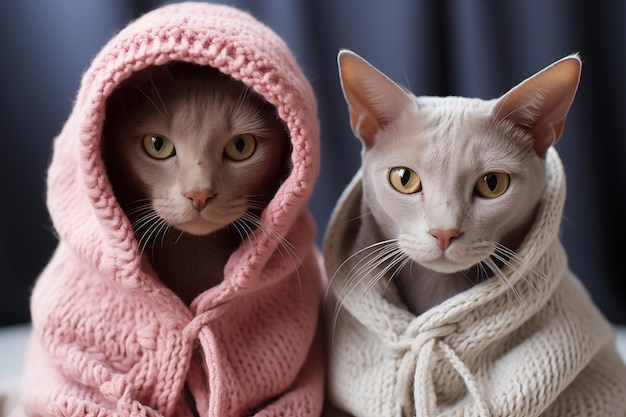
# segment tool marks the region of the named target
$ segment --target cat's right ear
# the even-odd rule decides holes
[[[341,86],[349,109],[351,126],[354,133],[363,143],[366,148],[371,148],[374,143],[376,133],[383,129],[397,118],[407,106],[412,105],[412,101],[406,92],[398,85],[360,56],[349,50],[341,50],[338,55],[338,63]]]
[[[566,118],[578,87],[581,71],[581,61],[578,55],[570,55],[552,64],[516,86],[499,99],[494,110],[497,117],[511,121],[529,132],[533,138],[534,148],[539,157],[544,157],[549,147],[558,141],[561,135]]]

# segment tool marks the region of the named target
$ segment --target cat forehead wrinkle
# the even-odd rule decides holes
[[[459,107],[474,108],[485,108],[489,101],[483,100],[478,98],[474,98],[458,96],[416,96],[414,99],[418,106],[422,110],[430,110],[434,107],[461,108]]]
[[[269,133],[274,131],[268,123],[265,116],[255,108],[243,108],[241,111],[229,118],[229,126],[231,126],[230,133],[234,135],[246,133],[251,134],[254,136],[267,136]],[[235,131],[232,126],[237,126]]]

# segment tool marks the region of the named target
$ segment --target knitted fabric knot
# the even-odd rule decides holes
[[[132,384],[127,381],[122,374],[116,374],[111,376],[110,380],[103,383],[100,387],[100,391],[105,398],[117,404],[117,414],[121,417],[163,417],[154,410],[142,404],[133,398],[133,389]]]
[[[187,324],[183,330],[183,338],[187,344],[193,344],[193,342],[198,336],[202,329],[207,327],[207,325],[219,317],[223,311],[223,308],[218,310],[210,310],[202,313],[196,316]]]
[[[416,410],[426,410],[425,416],[434,416],[436,412],[437,401],[432,372],[432,354],[438,349],[462,378],[470,394],[474,399],[480,415],[484,417],[491,416],[485,399],[480,390],[474,376],[457,354],[443,339],[457,330],[457,324],[446,324],[441,326],[424,330],[408,328],[408,335],[418,333],[413,337],[404,335],[395,347],[399,353],[403,355],[396,386],[399,398],[404,398],[403,404],[410,404],[411,389],[413,389],[413,399],[414,409],[403,409],[403,415],[413,415]]]
[[[100,391],[107,400],[116,401],[122,398],[130,398],[131,394],[132,387],[125,379],[122,375],[117,374],[112,376],[110,380],[100,385]]]

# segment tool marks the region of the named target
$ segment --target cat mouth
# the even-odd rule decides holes
[[[405,243],[400,243],[401,249],[405,254],[415,262],[430,270],[440,273],[454,273],[469,269],[478,262],[475,258],[469,259],[465,258],[461,259],[452,251],[448,250],[432,249],[426,249],[422,248],[418,245],[414,245],[412,241],[408,241]]]

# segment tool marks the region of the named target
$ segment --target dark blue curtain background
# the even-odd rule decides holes
[[[337,198],[359,165],[360,144],[351,134],[337,75],[336,54],[340,48],[352,48],[394,79],[420,95],[462,95],[490,98],[498,96],[520,81],[568,53],[580,52],[584,62],[581,86],[558,148],[568,173],[568,197],[562,231],[572,270],[580,277],[604,313],[615,323],[626,323],[626,277],[621,262],[624,256],[626,167],[626,1],[573,2],[565,0],[488,1],[346,0],[236,0],[225,2],[247,10],[278,32],[292,49],[317,93],[322,137],[322,171],[310,207],[316,217],[320,242],[328,218]],[[104,43],[129,20],[163,2],[144,0],[54,0],[26,0],[0,3],[0,69],[1,125],[0,180],[3,188],[0,221],[0,325],[29,321],[28,298],[34,281],[57,244],[44,204],[44,183],[52,142],[68,115],[83,72]]]

